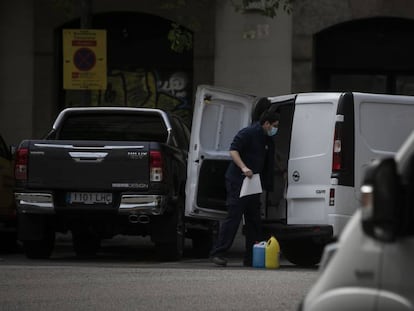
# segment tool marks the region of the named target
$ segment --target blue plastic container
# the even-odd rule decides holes
[[[265,268],[265,252],[267,243],[266,241],[262,241],[253,245],[253,261],[252,263],[254,268]]]

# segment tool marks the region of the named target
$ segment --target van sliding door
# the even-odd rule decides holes
[[[292,96],[288,99],[280,99],[280,97],[272,98],[272,109],[276,109],[280,114],[280,120],[278,128],[278,133],[274,136],[275,148],[275,166],[273,172],[273,190],[265,194],[265,201],[262,205],[264,208],[264,219],[268,222],[279,222],[286,223],[287,214],[286,213],[286,194],[288,161],[290,152],[292,125],[295,106],[295,97]]]

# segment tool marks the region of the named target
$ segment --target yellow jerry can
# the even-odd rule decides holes
[[[265,268],[270,269],[274,269],[279,268],[280,265],[279,260],[280,252],[280,248],[279,244],[277,240],[274,236],[270,236],[272,237],[267,241],[266,245],[265,258]]]

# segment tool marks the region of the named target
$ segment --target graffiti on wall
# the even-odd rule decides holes
[[[191,88],[189,75],[185,72],[179,71],[174,71],[166,72],[138,69],[133,71],[127,70],[112,70],[108,77],[108,81],[106,90],[98,91],[91,91],[90,106],[116,106],[135,107],[158,108],[167,111],[173,112],[181,117],[189,125],[191,121]],[[71,107],[80,106],[81,100],[79,100],[80,92],[68,90],[65,97],[65,103],[66,107]]]

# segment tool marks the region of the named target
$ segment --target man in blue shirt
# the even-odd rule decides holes
[[[225,253],[232,245],[243,215],[244,215],[246,233],[246,249],[243,264],[246,266],[252,266],[252,248],[255,241],[260,241],[263,237],[261,226],[260,199],[260,194],[254,194],[246,196],[240,198],[240,192],[243,181],[245,177],[251,178],[255,174],[259,173],[263,190],[271,190],[273,185],[274,145],[272,136],[276,134],[279,122],[279,113],[267,110],[261,115],[260,120],[241,130],[236,134],[230,147],[230,153],[232,160],[225,174],[226,182],[228,215],[221,224],[219,232],[219,236],[216,244],[210,252],[211,261],[217,265],[222,266],[227,266],[227,261],[224,257]]]

